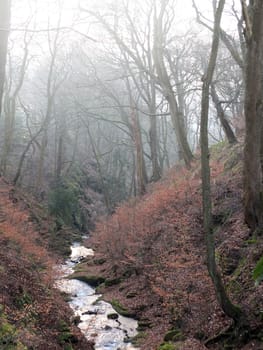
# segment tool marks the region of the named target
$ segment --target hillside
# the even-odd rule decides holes
[[[242,203],[242,145],[233,146],[219,145],[213,147],[211,164],[212,170],[213,215],[215,231],[217,261],[220,267],[227,290],[233,302],[238,305],[245,311],[251,327],[250,332],[241,340],[232,337],[230,332],[232,321],[225,316],[217,303],[213,287],[206,268],[206,253],[202,223],[200,165],[197,160],[189,171],[180,165],[170,171],[162,181],[152,186],[146,195],[140,199],[132,199],[118,208],[113,216],[99,222],[95,231],[86,244],[95,248],[95,257],[88,259],[78,266],[75,276],[96,285],[102,278],[105,282],[97,288],[104,298],[112,303],[118,311],[136,317],[139,321],[139,335],[136,340],[143,350],[153,350],[228,349],[263,349],[262,336],[263,284],[256,287],[252,276],[252,272],[263,251],[263,242],[262,237],[253,236],[243,222]]]
[[[2,178],[0,178],[0,301],[0,350],[22,350],[31,349],[38,350],[81,349],[86,350],[93,349],[92,345],[88,343],[74,323],[74,318],[68,305],[59,291],[53,288],[55,275],[54,267],[58,260],[58,255],[50,254],[51,249],[64,254],[69,250],[69,243],[65,243],[63,249],[59,249],[62,237],[66,238],[66,232],[54,232],[55,222],[49,218],[36,202],[32,198],[26,197],[21,193],[17,191]],[[52,236],[57,236],[53,240]]]

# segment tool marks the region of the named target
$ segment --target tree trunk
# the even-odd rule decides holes
[[[9,0],[1,0],[0,3],[0,114],[1,116],[2,108],[2,101],[3,93],[5,78],[5,71],[6,61],[8,42],[8,38],[10,26],[10,13],[11,1]]]
[[[217,114],[222,126],[226,137],[229,143],[229,144],[233,144],[237,143],[237,140],[235,135],[231,127],[231,126],[226,118],[225,113],[223,109],[216,91],[214,84],[211,84],[211,93],[212,99],[214,103],[215,107],[217,111]]]
[[[251,17],[246,16],[248,12],[243,2],[243,11],[245,15],[246,23],[247,57],[245,92],[245,112],[246,128],[244,154],[244,211],[245,221],[252,230],[262,227],[263,221],[262,172],[261,161],[262,125],[262,90],[263,86],[262,81],[263,59],[263,4],[262,0],[250,1],[251,10]]]
[[[154,40],[154,45],[153,52],[154,60],[159,81],[162,88],[162,91],[169,105],[171,116],[172,121],[175,131],[178,144],[184,160],[186,166],[190,167],[193,156],[192,152],[189,145],[182,121],[183,116],[180,112],[178,105],[164,61],[164,57],[163,48],[164,44],[163,39],[163,18],[165,10],[165,2],[162,2],[162,5],[159,16],[157,18],[156,9],[155,7]]]
[[[131,115],[133,123],[133,129],[134,129],[133,133],[134,141],[136,152],[136,167],[137,189],[137,194],[142,195],[146,193],[146,185],[148,181],[147,176],[145,163],[143,153],[143,148],[139,122],[138,115],[135,109],[136,108],[132,108]]]
[[[151,90],[152,92],[152,99],[150,109],[150,129],[149,133],[150,143],[151,154],[152,168],[152,181],[158,181],[161,177],[161,170],[158,159],[158,148],[159,141],[158,143],[157,126],[156,108],[155,87],[153,86]]]
[[[31,146],[42,131],[43,129],[41,128],[29,141],[20,158],[18,166],[16,173],[14,177],[13,184],[16,185],[17,185],[19,179],[21,175],[23,165],[26,155],[29,150]]]
[[[216,265],[215,254],[214,234],[213,230],[212,213],[211,188],[210,183],[209,149],[208,138],[208,123],[209,101],[209,90],[213,75],[217,57],[219,43],[220,27],[220,23],[224,6],[225,0],[220,0],[215,15],[215,19],[213,37],[212,46],[209,60],[207,70],[203,78],[202,96],[201,103],[201,127],[200,131],[201,153],[201,163],[202,185],[203,211],[204,229],[206,237],[207,253],[207,261],[208,271],[213,283],[218,301],[224,312],[230,317],[237,321],[240,317],[240,309],[233,305],[228,297],[219,272]]]

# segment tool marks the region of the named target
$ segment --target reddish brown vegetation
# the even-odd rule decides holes
[[[112,217],[99,223],[92,239],[92,244],[96,246],[96,257],[103,256],[108,261],[101,266],[87,266],[88,272],[102,273],[106,278],[123,277],[122,284],[101,289],[107,299],[118,299],[122,304],[130,309],[141,319],[150,320],[151,325],[141,347],[148,350],[157,348],[167,330],[175,328],[180,329],[188,339],[195,338],[194,345],[190,346],[191,341],[182,345],[182,349],[198,349],[199,340],[204,343],[208,338],[213,337],[229,326],[231,322],[222,312],[217,303],[213,287],[207,272],[205,245],[202,227],[201,192],[198,164],[190,171],[180,168],[175,169],[161,182],[153,187],[151,192],[139,200],[133,200],[119,208]],[[222,270],[227,288],[233,301],[239,304],[248,314],[254,331],[260,328],[261,321],[257,318],[263,305],[262,286],[255,288],[251,275],[255,263],[262,253],[263,243],[259,242],[257,248],[246,243],[250,233],[243,223],[242,208],[242,179],[240,169],[236,164],[235,170],[225,171],[224,164],[225,159],[217,159],[212,162],[212,180],[215,226],[218,262]],[[260,349],[257,344],[250,349]],[[240,146],[236,146],[235,156]],[[218,348],[214,343],[212,348]]]
[[[93,348],[84,338],[77,327],[72,324],[73,314],[59,292],[53,288],[54,280],[54,272],[53,268],[57,260],[48,253],[47,248],[48,244],[38,231],[40,225],[33,222],[26,201],[20,196],[15,193],[14,189],[1,179],[0,180],[0,284],[0,327],[4,321],[14,326],[16,339],[29,348],[42,350],[51,349],[64,349],[66,344],[72,344],[72,348],[89,350]]]

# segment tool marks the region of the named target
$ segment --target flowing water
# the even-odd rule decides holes
[[[66,277],[73,273],[74,266],[85,257],[94,254],[92,249],[88,249],[78,244],[75,244],[71,247],[72,251],[71,258],[59,269],[64,272],[61,278],[57,281],[57,285],[61,291],[65,292],[71,295],[70,306],[73,310],[75,315],[80,317],[80,322],[78,326],[84,334],[88,340],[95,341],[95,350],[139,350],[130,343],[129,339],[137,334],[137,321],[117,314],[110,304],[100,300],[99,301],[100,295],[96,294],[94,289],[84,282],[73,279],[67,279]],[[109,319],[107,315],[115,314],[116,319]]]

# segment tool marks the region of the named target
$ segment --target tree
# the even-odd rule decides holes
[[[201,125],[200,132],[201,154],[202,193],[203,211],[203,222],[206,239],[207,253],[207,261],[208,271],[213,283],[218,301],[224,312],[230,317],[237,321],[240,319],[240,309],[233,305],[228,297],[222,280],[216,264],[215,253],[214,232],[213,227],[211,193],[210,176],[209,157],[208,130],[209,95],[209,92],[216,63],[219,44],[220,28],[220,23],[225,2],[225,0],[219,0],[218,6],[215,10],[215,15],[213,37],[211,50],[207,69],[203,77],[203,81],[201,105]]]
[[[262,148],[263,140],[262,134],[263,90],[263,85],[262,81],[263,75],[263,2],[260,0],[250,0],[248,9],[245,1],[241,0],[242,7],[245,24],[245,35],[247,46],[247,58],[245,88],[245,112],[246,128],[244,152],[244,211],[245,221],[252,230],[263,227],[263,203],[262,180]]]
[[[0,114],[1,116],[2,108],[2,101],[4,85],[5,77],[5,70],[7,51],[10,22],[10,14],[11,0],[2,0],[0,3]]]
[[[154,60],[159,81],[164,95],[169,105],[172,120],[180,150],[182,153],[182,158],[184,159],[186,166],[190,167],[191,162],[193,158],[193,155],[188,142],[184,122],[184,117],[180,109],[177,101],[175,95],[165,64],[164,59],[165,35],[164,26],[164,17],[168,0],[162,1],[161,6],[158,14],[157,11],[157,5],[155,0],[154,5],[154,45],[153,52]]]
[[[222,104],[217,93],[216,89],[215,84],[212,83],[211,86],[211,93],[212,99],[214,103],[215,107],[217,111],[217,114],[222,126],[229,144],[233,144],[237,143],[237,140],[235,135],[226,117],[224,109],[223,110]]]
[[[5,95],[5,102],[4,111],[5,109],[4,117],[4,141],[3,150],[1,158],[1,170],[5,176],[6,175],[7,165],[9,156],[11,152],[12,147],[14,143],[14,137],[16,124],[17,104],[18,97],[23,85],[26,73],[29,63],[29,45],[31,41],[32,37],[27,38],[27,32],[25,32],[24,39],[24,44],[22,60],[20,66],[16,61],[13,65],[9,59],[9,71],[8,78],[7,87]],[[18,66],[17,81],[15,81],[13,72],[15,66]]]

